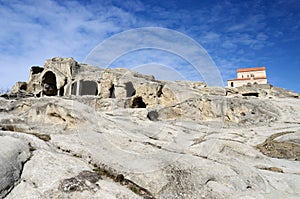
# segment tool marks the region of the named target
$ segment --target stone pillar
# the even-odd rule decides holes
[[[70,87],[70,84],[68,84],[65,86],[65,90],[64,93],[65,91],[64,95],[66,96],[70,96],[71,94],[72,82]]]
[[[80,80],[77,81],[76,95],[77,97],[80,93]]]

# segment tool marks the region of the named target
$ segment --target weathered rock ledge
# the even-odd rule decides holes
[[[45,67],[32,67],[29,82],[17,84],[9,93],[0,97],[0,141],[1,147],[0,198],[144,198],[260,198],[300,198],[300,104],[299,94],[268,85],[261,85],[231,89],[209,87],[204,83],[184,81],[175,82],[154,80],[154,77],[140,74],[124,69],[101,69],[78,63],[73,59],[54,58],[46,61]]]

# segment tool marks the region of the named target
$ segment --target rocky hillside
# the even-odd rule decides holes
[[[80,77],[82,81],[90,80],[93,74],[98,74],[101,78],[95,80],[97,86],[92,95],[86,94],[82,91],[72,93],[72,76],[67,77],[68,82],[60,87],[47,84],[40,85],[34,90],[33,82],[39,82],[37,78],[25,83],[18,83],[10,93],[3,95],[0,99],[0,155],[0,198],[14,199],[25,198],[129,198],[172,198],[180,199],[221,198],[300,198],[300,103],[299,94],[268,85],[258,85],[250,87],[230,88],[207,87],[204,83],[183,81],[173,82],[156,80],[152,77],[140,74],[124,69],[100,69],[85,65],[74,79]],[[130,95],[126,94],[128,90],[132,91]],[[53,96],[57,92],[62,96]],[[75,62],[73,65],[80,68]]]

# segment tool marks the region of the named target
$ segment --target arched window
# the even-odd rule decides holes
[[[232,81],[231,83],[231,87],[234,87],[234,83]]]

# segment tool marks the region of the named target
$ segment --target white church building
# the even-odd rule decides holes
[[[238,87],[246,85],[261,84],[266,84],[269,82],[267,81],[266,68],[264,67],[260,67],[256,68],[245,68],[237,69],[237,78],[226,81],[228,82],[228,87]]]

